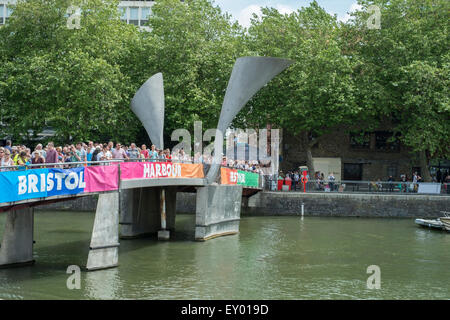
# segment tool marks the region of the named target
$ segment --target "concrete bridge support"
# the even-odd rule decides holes
[[[6,223],[0,250],[0,267],[22,266],[31,264],[34,262],[33,257],[33,239],[34,215],[33,208],[25,208],[7,212]]]
[[[196,216],[195,239],[201,241],[225,235],[236,234],[239,232],[239,227],[243,186],[217,185],[207,185],[209,186],[197,188],[196,209]]]
[[[118,266],[119,244],[119,193],[117,192],[112,193],[100,194],[99,197],[95,217],[89,252],[87,264],[86,266],[87,270],[95,270],[108,268]]]
[[[126,239],[152,235],[156,234],[160,231],[167,231],[164,235],[170,235],[170,231],[175,231],[176,197],[177,187],[165,187],[165,228],[163,228],[164,223],[162,223],[161,214],[161,192],[162,188],[156,187],[148,187],[146,188],[141,188],[121,190],[120,197],[120,237]]]

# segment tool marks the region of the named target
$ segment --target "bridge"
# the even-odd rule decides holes
[[[180,189],[196,192],[196,215],[195,238],[199,240],[207,240],[218,236],[237,233],[239,229],[240,211],[244,186],[247,195],[257,192],[259,188],[259,176],[227,168],[221,168],[224,133],[243,106],[266,84],[290,65],[292,61],[284,59],[267,57],[243,57],[236,60],[227,86],[214,141],[214,158],[205,176],[202,164],[192,164],[165,162],[140,162],[78,167],[66,169],[55,165],[23,171],[0,172],[0,210],[7,211],[7,219],[0,252],[0,266],[33,263],[33,206],[53,201],[61,201],[90,194],[99,194],[86,269],[91,270],[102,269],[117,266],[119,253],[119,225],[121,238],[131,238],[158,232],[158,239],[169,239],[175,224],[176,194]],[[157,149],[164,149],[163,133],[165,112],[163,77],[160,72],[148,79],[136,93],[131,102],[131,109],[140,120]],[[276,157],[278,149],[271,156]]]
[[[259,192],[261,188],[259,174],[243,171],[240,185],[231,185],[227,175],[238,170],[226,168],[221,168],[223,179],[219,179],[215,186],[208,186],[204,174],[205,167],[201,164],[164,162],[141,162],[108,161],[81,165],[77,163],[65,164],[48,164],[45,168],[0,172],[0,183],[2,191],[0,198],[0,211],[7,214],[5,229],[0,249],[0,266],[26,265],[34,262],[32,253],[34,240],[34,207],[41,205],[70,200],[94,194],[99,196],[94,222],[86,269],[91,270],[101,269],[118,266],[119,238],[128,239],[157,233],[160,240],[167,240],[175,229],[176,207],[176,192],[197,192],[197,205],[195,235],[196,240],[206,240],[219,236],[238,233],[239,228],[241,197]],[[251,177],[247,184],[245,176]]]

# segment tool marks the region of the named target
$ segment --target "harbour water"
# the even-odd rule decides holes
[[[92,272],[81,271],[81,288],[72,290],[67,289],[67,268],[71,265],[85,266],[94,216],[93,212],[56,212],[36,211],[35,216],[35,239],[34,254],[36,262],[34,266],[11,269],[0,269],[0,299],[228,299],[450,299],[450,278],[448,274],[450,263],[450,233],[417,228],[412,219],[384,219],[293,217],[242,217],[239,234],[215,239],[205,242],[193,242],[194,215],[178,215],[175,236],[170,242],[159,242],[154,239],[121,240],[118,268]],[[378,265],[381,272],[381,289],[367,289],[367,266]],[[4,228],[5,214],[0,214],[0,237]]]

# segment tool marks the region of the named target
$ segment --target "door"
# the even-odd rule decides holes
[[[344,180],[351,180],[358,181],[362,180],[362,164],[358,164],[344,163]]]

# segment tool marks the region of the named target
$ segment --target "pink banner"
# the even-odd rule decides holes
[[[118,183],[118,165],[111,165],[109,166],[95,166],[85,167],[85,180],[86,186],[84,192],[88,193],[91,192],[99,192],[106,191],[117,190],[119,186]]]

